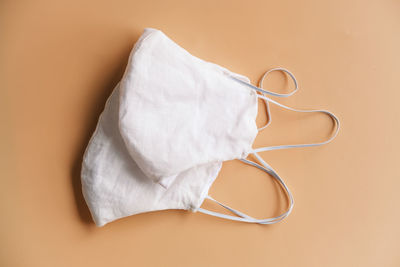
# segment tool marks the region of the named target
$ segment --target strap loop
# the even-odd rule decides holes
[[[285,191],[289,200],[289,207],[285,212],[278,216],[270,218],[264,219],[256,219],[241,212],[219,202],[207,195],[207,198],[215,202],[219,205],[230,211],[240,217],[238,217],[225,214],[208,210],[207,209],[199,208],[198,211],[209,215],[225,219],[229,219],[231,220],[250,223],[265,224],[273,224],[279,222],[288,216],[291,212],[293,208],[294,202],[293,197],[288,187],[276,172],[276,171],[271,168],[257,153],[253,153],[263,166],[260,165],[252,161],[245,159],[240,159],[240,161],[258,168],[263,171],[269,174],[278,181]]]
[[[284,97],[288,97],[292,95],[298,91],[299,89],[297,80],[293,74],[289,71],[287,69],[278,67],[279,68],[274,68],[269,70],[265,72],[260,80],[259,84],[259,88],[266,92],[260,92],[263,94],[265,93],[273,96]],[[265,78],[273,71],[280,71],[285,73],[290,76],[295,86],[295,87],[291,92],[280,94],[282,93],[277,93],[263,89],[263,83]]]
[[[295,148],[320,146],[328,143],[332,141],[337,135],[339,131],[340,127],[340,122],[338,118],[332,113],[326,110],[307,110],[295,109],[284,105],[269,98],[264,96],[258,95],[258,97],[266,100],[285,109],[292,111],[306,113],[315,113],[315,112],[327,114],[329,116],[333,119],[336,125],[336,129],[332,136],[327,140],[322,142],[316,143],[303,144],[285,145],[263,147],[255,149],[251,152],[259,152],[276,150],[283,149]]]
[[[287,97],[293,95],[298,89],[298,84],[294,75],[287,70],[282,68],[274,68],[264,73],[261,79],[258,87],[252,85],[235,77],[229,76],[233,79],[247,86],[260,93],[256,96],[264,100],[268,117],[268,121],[266,125],[258,129],[260,131],[266,128],[271,123],[271,119],[269,106],[269,102],[288,110],[305,113],[318,112],[326,114],[332,118],[336,124],[336,130],[332,136],[327,140],[323,142],[307,144],[285,145],[265,147],[254,149],[251,152],[261,164],[261,165],[246,159],[239,159],[243,162],[264,171],[269,174],[278,181],[285,191],[289,200],[289,206],[287,211],[278,216],[265,219],[256,219],[217,201],[209,196],[206,197],[224,208],[237,215],[238,217],[220,213],[200,208],[197,210],[203,213],[217,217],[243,222],[263,224],[274,224],[286,218],[292,211],[294,203],[293,197],[289,189],[285,183],[272,167],[265,162],[257,153],[258,152],[301,147],[321,146],[330,142],[336,137],[340,128],[340,120],[332,113],[325,110],[305,110],[295,109],[284,105],[269,98],[265,94],[281,97]],[[283,71],[291,77],[295,85],[295,89],[291,92],[286,94],[282,94],[276,93],[262,89],[263,82],[267,75],[273,71]]]
[[[265,96],[265,94],[267,94],[280,97],[288,97],[292,95],[298,91],[299,89],[297,80],[293,74],[288,70],[287,69],[278,67],[279,68],[274,68],[269,70],[264,73],[260,80],[258,85],[259,89],[263,90],[262,92],[258,91],[261,95]],[[263,83],[267,76],[274,71],[281,71],[287,74],[292,80],[295,86],[295,89],[290,92],[291,93],[282,94],[263,89]],[[269,104],[268,100],[264,99],[263,99],[265,106],[268,119],[267,123],[263,126],[258,129],[258,131],[261,131],[268,127],[272,121],[272,118],[270,112]]]
[[[291,92],[286,94],[281,94],[268,91],[241,80],[237,79],[236,77],[230,76],[234,80],[247,86],[256,91],[261,93],[261,95],[258,94],[257,96],[265,101],[267,108],[267,113],[269,117],[269,121],[265,126],[260,128],[259,131],[263,129],[270,124],[271,120],[269,108],[269,102],[270,102],[285,109],[297,112],[308,113],[317,112],[324,113],[328,115],[335,121],[336,125],[336,130],[332,136],[327,140],[323,142],[317,143],[306,144],[286,145],[275,146],[258,148],[253,150],[252,152],[260,152],[273,150],[293,148],[306,147],[320,146],[328,143],[332,141],[337,135],[340,128],[340,122],[338,118],[332,113],[328,111],[324,110],[302,110],[289,107],[282,104],[264,95],[265,94],[282,97],[287,97],[293,95],[298,89],[298,84],[296,79],[294,75],[287,70],[282,68],[275,68],[270,70],[265,73],[260,81],[261,85],[265,77],[271,72],[275,70],[282,71],[286,73],[292,78],[295,85],[295,89]]]

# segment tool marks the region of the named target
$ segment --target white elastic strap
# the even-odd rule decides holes
[[[231,77],[238,81],[247,85],[251,85],[257,91],[258,91],[263,94],[268,94],[273,96],[282,97],[288,97],[292,95],[298,91],[298,85],[297,81],[295,77],[291,72],[284,68],[274,68],[265,72],[260,81],[259,86],[259,87],[254,86],[246,82],[236,78],[232,76]],[[283,94],[270,91],[263,89],[262,86],[264,80],[272,71],[281,71],[289,75],[290,77],[293,81],[295,88],[291,92],[287,93],[283,93]]]
[[[221,203],[209,196],[207,198],[215,202],[219,205],[230,211],[240,217],[238,217],[229,215],[200,208],[197,211],[213,216],[225,219],[229,219],[231,220],[250,223],[265,224],[273,224],[278,222],[282,220],[288,216],[291,212],[293,208],[294,202],[293,197],[288,187],[276,172],[260,157],[255,153],[253,153],[263,166],[260,165],[252,161],[245,159],[239,159],[243,162],[258,168],[269,174],[280,183],[280,184],[284,189],[286,193],[289,200],[289,207],[287,211],[280,215],[275,217],[264,219],[256,219]]]
[[[216,203],[226,209],[240,217],[244,218],[253,219],[253,218],[243,213],[228,206],[216,200],[210,196],[208,195],[206,198]]]
[[[258,152],[269,151],[273,150],[294,148],[320,146],[326,144],[332,141],[337,135],[340,128],[340,122],[338,118],[332,113],[326,110],[305,110],[295,109],[284,105],[265,96],[264,94],[269,94],[274,96],[278,96],[285,97],[290,96],[298,90],[298,84],[296,79],[293,74],[286,70],[281,68],[276,69],[281,70],[288,74],[293,80],[295,84],[295,90],[290,93],[286,94],[280,94],[271,92],[255,86],[244,81],[237,79],[236,77],[230,76],[233,80],[245,85],[258,92],[262,93],[261,95],[257,94],[257,98],[258,97],[266,101],[267,106],[269,101],[270,102],[285,109],[297,112],[308,113],[312,113],[316,112],[323,113],[328,115],[335,121],[336,125],[336,130],[332,136],[327,140],[323,142],[317,143],[304,144],[288,145],[284,145],[265,147],[255,149],[251,152]],[[273,69],[265,73],[267,74],[275,69]],[[269,106],[268,108],[268,115],[269,113]]]
[[[257,91],[264,96],[266,95],[264,94],[269,94],[274,96],[283,97],[288,97],[292,95],[299,90],[297,81],[295,77],[291,72],[284,68],[274,68],[265,72],[261,78],[259,82],[258,86],[263,92]],[[277,93],[263,89],[263,83],[266,77],[273,71],[281,71],[289,75],[289,76],[292,80],[295,86],[295,89],[290,92],[291,93],[281,94]],[[263,126],[259,128],[258,127],[258,131],[261,131],[268,127],[272,121],[272,117],[271,117],[269,105],[268,100],[264,99],[263,99],[265,106],[268,119],[267,123]]]
[[[268,70],[265,74],[264,74],[259,84],[259,88],[248,83],[231,76],[231,78],[255,90],[262,94],[257,96],[265,101],[266,109],[268,117],[268,123],[259,129],[259,131],[265,129],[271,122],[269,103],[270,102],[288,110],[305,113],[320,112],[328,115],[336,122],[336,130],[331,138],[323,142],[307,144],[287,145],[275,146],[259,148],[252,151],[252,153],[263,166],[246,159],[239,159],[243,162],[258,168],[266,172],[279,182],[282,187],[284,188],[289,200],[289,207],[287,211],[276,217],[265,219],[256,219],[245,214],[219,202],[209,196],[207,198],[235,214],[239,217],[229,215],[200,208],[197,210],[203,213],[217,217],[237,221],[262,224],[274,224],[286,218],[292,211],[294,203],[293,197],[288,187],[280,177],[257,153],[257,152],[300,147],[308,147],[324,145],[332,141],[337,135],[340,128],[340,120],[332,113],[325,110],[304,110],[296,109],[286,106],[267,97],[264,94],[282,97],[287,97],[293,95],[298,89],[298,84],[295,76],[285,69],[279,68]],[[276,70],[282,71],[286,73],[292,78],[295,85],[295,90],[287,94],[280,94],[261,89],[264,78],[271,72]]]
[[[320,146],[328,143],[332,141],[337,135],[339,131],[340,127],[340,122],[338,118],[332,113],[326,110],[304,110],[296,109],[286,106],[267,97],[261,95],[257,95],[258,97],[266,100],[285,109],[297,112],[308,113],[313,113],[317,112],[326,114],[332,118],[336,124],[336,129],[332,136],[327,140],[322,142],[316,143],[302,144],[288,145],[284,145],[265,147],[255,149],[251,152],[259,152],[275,150],[284,149],[294,148],[305,147],[309,147]]]

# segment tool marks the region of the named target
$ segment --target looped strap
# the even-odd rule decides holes
[[[267,224],[274,224],[286,218],[292,211],[294,203],[293,197],[288,187],[275,170],[262,159],[257,153],[267,151],[283,149],[303,147],[321,146],[330,142],[336,137],[340,128],[340,121],[334,114],[326,110],[304,110],[292,108],[284,105],[264,95],[266,94],[279,97],[287,97],[293,95],[298,89],[298,84],[296,79],[292,73],[283,68],[274,68],[264,73],[261,79],[258,87],[241,80],[233,76],[229,76],[234,80],[245,85],[258,92],[257,97],[258,97],[264,100],[268,117],[268,123],[262,127],[258,129],[259,131],[265,129],[271,122],[271,118],[269,108],[269,102],[270,102],[285,109],[297,112],[309,113],[316,112],[327,114],[333,119],[336,125],[336,130],[332,136],[327,140],[323,142],[306,144],[284,145],[265,147],[254,149],[251,152],[261,164],[261,165],[246,159],[240,159],[240,161],[255,167],[271,175],[275,179],[276,179],[285,191],[289,201],[289,207],[285,212],[278,216],[265,219],[256,219],[230,207],[217,201],[208,195],[207,198],[238,216],[233,216],[200,208],[197,210],[200,212],[217,217],[221,218],[250,223]],[[283,71],[291,77],[295,85],[295,89],[289,93],[285,94],[277,93],[262,89],[263,82],[267,75],[273,71]]]
[[[283,188],[284,189],[289,200],[289,207],[285,212],[278,216],[270,218],[264,219],[257,219],[243,213],[239,211],[217,201],[208,195],[206,198],[214,202],[238,216],[233,216],[212,211],[206,209],[200,208],[197,211],[220,218],[249,223],[266,224],[273,224],[278,222],[282,220],[288,216],[291,212],[293,208],[294,204],[294,200],[292,195],[289,189],[285,183],[277,173],[277,172],[270,167],[257,153],[253,153],[263,166],[260,165],[252,161],[245,159],[240,159],[240,161],[255,167],[271,175],[275,179],[276,179]]]
[[[258,87],[262,90],[264,90],[262,92],[257,90],[261,95],[265,96],[265,94],[268,94],[273,96],[282,97],[288,97],[292,95],[298,91],[299,89],[297,80],[293,74],[288,70],[284,68],[274,68],[269,70],[264,73],[259,82]],[[280,71],[286,73],[292,80],[294,84],[295,88],[290,93],[286,93],[280,94],[282,93],[277,93],[267,90],[263,89],[263,83],[267,76],[274,71]],[[268,119],[267,123],[263,126],[258,129],[258,131],[261,131],[268,127],[269,125],[272,121],[272,117],[270,113],[269,103],[267,99],[263,99],[264,104],[266,109],[266,112]]]

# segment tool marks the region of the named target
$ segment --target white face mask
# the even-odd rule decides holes
[[[82,178],[83,192],[95,222],[100,226],[119,218],[145,212],[167,209],[183,209],[202,212],[219,217],[240,221],[264,224],[272,224],[284,219],[293,208],[293,198],[287,187],[278,175],[256,152],[297,147],[316,146],[330,142],[336,135],[339,128],[339,121],[332,113],[322,110],[298,110],[287,107],[265,96],[264,94],[285,97],[297,92],[297,83],[293,75],[285,69],[272,69],[286,72],[295,82],[295,90],[288,94],[273,93],[251,85],[246,77],[231,72],[217,65],[203,61],[191,55],[172,41],[160,31],[152,29],[146,29],[132,51],[124,76],[108,100],[95,132],[91,139],[84,157],[82,169]],[[217,176],[223,161],[239,159],[268,173],[280,183],[287,193],[289,200],[288,210],[281,215],[273,218],[258,220],[218,202],[207,195],[209,188]],[[257,130],[256,121],[258,97],[265,101],[268,115],[270,102],[286,109],[302,112],[323,112],[332,117],[337,125],[336,131],[330,139],[322,143],[278,146],[253,149],[252,144],[259,130],[264,129],[268,124]],[[213,200],[238,216],[232,216],[199,208],[206,197]],[[248,154],[253,154],[261,164],[246,160]],[[263,77],[259,86],[262,87],[262,82],[268,72]]]

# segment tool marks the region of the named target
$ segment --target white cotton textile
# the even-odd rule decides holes
[[[102,113],[95,131],[86,150],[82,167],[82,183],[83,193],[97,227],[102,226],[116,219],[140,213],[168,209],[183,209],[195,211],[200,207],[206,196],[209,188],[216,177],[221,167],[221,162],[200,165],[179,174],[167,189],[147,178],[131,158],[121,137],[118,126],[119,96],[119,86],[117,86],[108,100]]]
[[[160,31],[147,28],[132,50],[124,76],[109,98],[85,153],[82,168],[82,184],[84,196],[96,225],[101,226],[119,218],[140,213],[168,209],[182,209],[195,211],[200,207],[219,171],[224,160],[246,157],[250,150],[257,131],[255,120],[257,112],[257,97],[254,91],[228,77],[230,75],[249,83],[249,78],[231,72],[215,64],[203,61],[191,55],[173,42]]]
[[[286,106],[266,96],[288,97],[298,90],[298,84],[293,74],[282,68],[276,68],[266,72],[261,80],[259,87],[250,84],[249,79],[210,62],[206,62],[192,55],[176,44],[160,31],[153,29],[146,29],[133,48],[123,77],[108,100],[98,122],[97,127],[87,147],[82,164],[82,186],[84,196],[96,225],[101,226],[119,218],[140,213],[168,209],[182,209],[200,212],[217,217],[242,222],[262,224],[274,224],[286,218],[293,209],[294,201],[289,188],[275,170],[256,153],[260,152],[302,147],[315,147],[330,143],[336,136],[340,127],[339,119],[331,112],[324,110],[301,110]],[[268,174],[280,184],[288,198],[288,207],[286,211],[272,218],[256,219],[217,201],[208,195],[209,189],[219,172],[223,161],[237,159]],[[322,113],[330,116],[337,126],[335,132],[328,140],[319,143],[283,145],[255,148],[251,147],[258,132],[255,121],[257,113],[257,98],[265,100],[267,114],[270,120],[269,107],[270,103],[290,111],[306,113]],[[292,92],[283,94],[268,91],[262,88],[262,81],[271,71],[282,71],[292,78],[295,88]],[[200,207],[206,197],[231,212],[234,216],[205,209]],[[256,158],[258,163],[245,159],[250,152]],[[264,129],[269,123],[260,129]]]
[[[207,62],[193,56],[175,43],[159,30],[146,29],[132,52],[123,78],[120,84],[120,108],[119,113],[120,131],[129,153],[147,177],[167,187],[180,173],[198,165],[227,160],[246,158],[252,148],[252,144],[257,134],[257,129],[255,121],[257,114],[257,93],[247,86],[232,79],[231,75],[248,83],[247,78],[229,71],[215,64]]]

